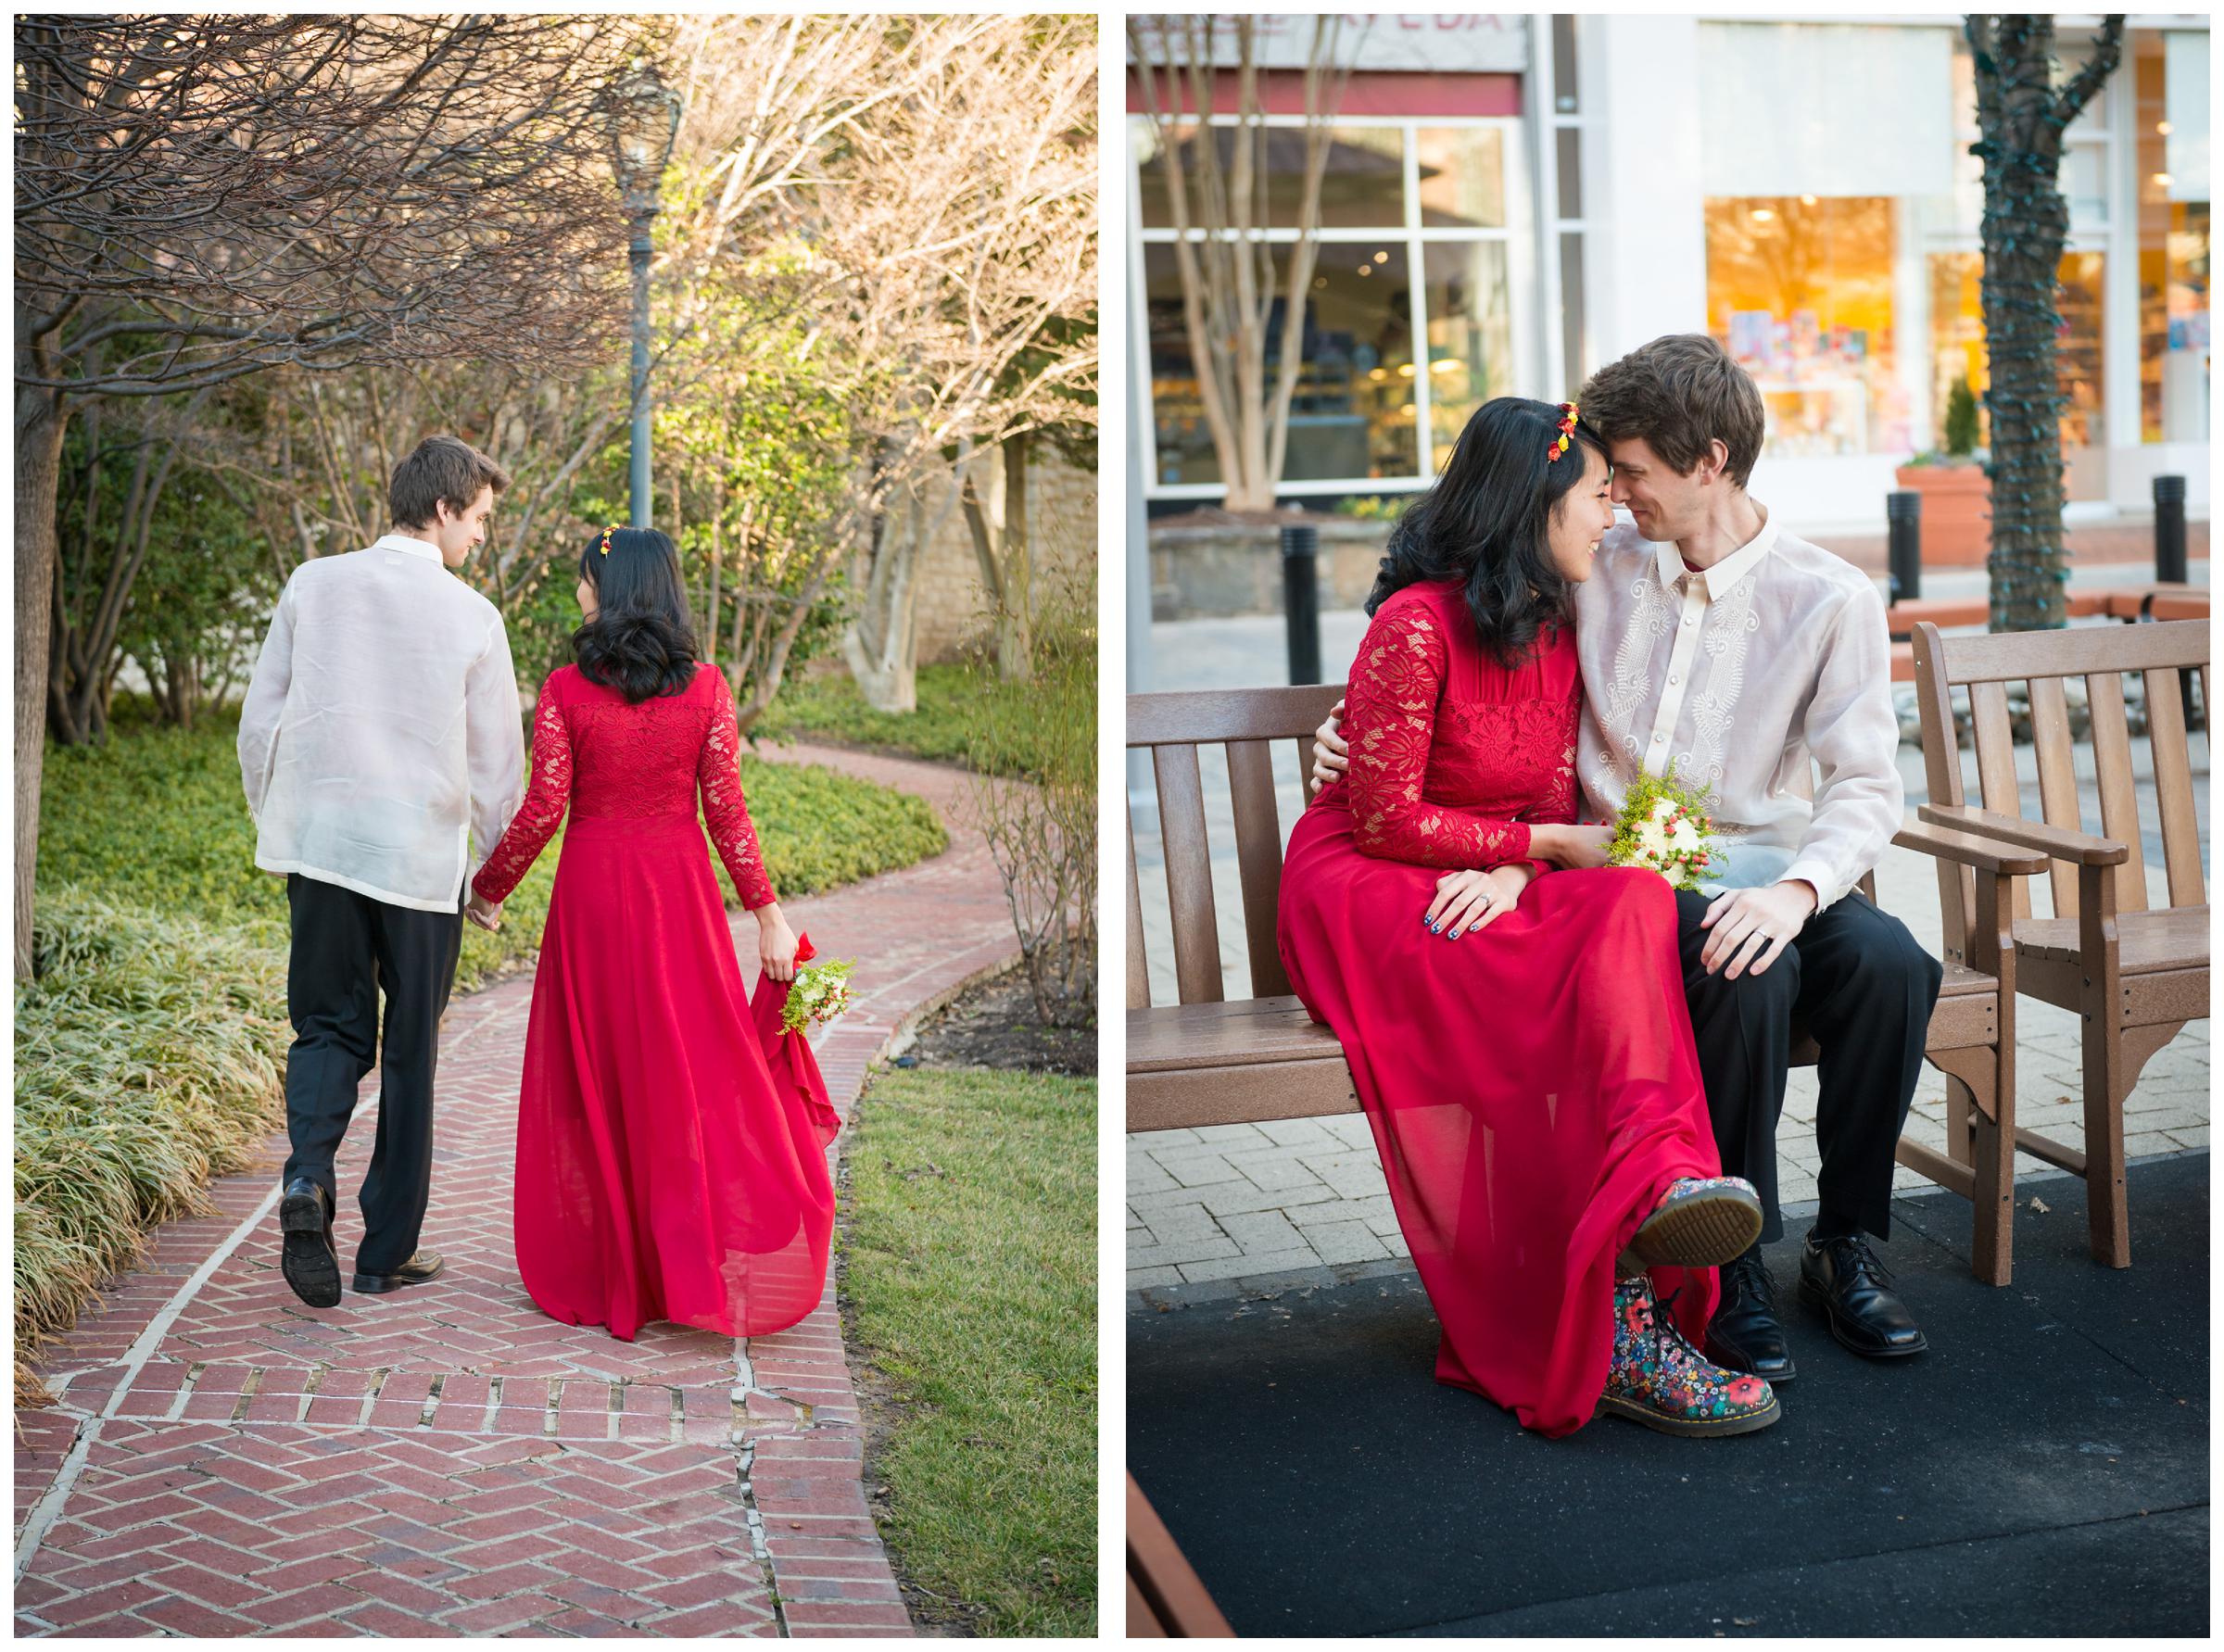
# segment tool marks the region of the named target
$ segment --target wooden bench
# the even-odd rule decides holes
[[[1131,809],[1127,878],[1127,1129],[1147,1130],[1333,1115],[1362,1110],[1337,1041],[1293,996],[1275,942],[1283,839],[1270,757],[1272,741],[1290,740],[1303,776],[1310,767],[1310,738],[1344,690],[1340,685],[1129,696],[1126,746],[1151,752],[1169,903],[1178,1004],[1154,1005],[1148,977]],[[1948,1155],[1902,1139],[1898,1161],[1976,1203],[1974,1272],[1994,1285],[2010,1280],[2013,1198],[2014,1065],[2014,947],[2006,927],[2014,879],[2044,871],[2045,855],[1911,821],[1894,841],[1968,871],[1976,916],[1963,955],[1950,960],[1925,1053],[1947,1077],[1953,1117],[1979,1117]],[[1228,765],[1251,997],[1230,1002],[1225,993],[1199,749],[1220,745]],[[1794,1058],[1813,1060],[1812,1044]]]
[[[2019,991],[2082,1016],[2084,1152],[2019,1129],[2015,1141],[2025,1151],[2086,1178],[2091,1255],[2116,1267],[2129,1265],[2123,1104],[2145,1064],[2192,1019],[2208,1017],[2209,927],[2183,692],[2189,674],[2198,673],[2204,718],[2208,705],[2209,627],[2205,620],[1949,638],[1927,622],[1913,636],[1929,802],[1921,818],[2008,848],[2036,850],[2051,856],[2053,915],[2034,917],[2026,887],[2017,886],[2010,918]],[[2122,677],[2142,673],[2169,904],[2150,910]],[[2086,683],[2102,837],[2085,833],[2064,683],[2074,676]],[[2005,686],[2028,683],[2042,820],[2024,819]],[[1939,868],[1947,952],[1955,956],[1979,917],[1965,878],[1952,866]],[[1968,805],[1951,707],[1956,687],[1968,695],[1979,805]]]
[[[1131,1473],[1126,1480],[1127,1633],[1131,1638],[1232,1637],[1234,1633]]]

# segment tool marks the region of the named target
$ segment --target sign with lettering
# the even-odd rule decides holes
[[[1530,59],[1529,18],[1516,14],[1352,14],[1342,17],[1333,39],[1336,62],[1362,70],[1443,73],[1525,71]],[[1261,69],[1304,69],[1314,46],[1316,17],[1309,14],[1259,15],[1254,58]],[[1130,19],[1156,63],[1169,64],[1185,48],[1187,18],[1177,19],[1169,39],[1161,39],[1161,17],[1137,15]],[[1236,19],[1228,15],[1194,19],[1210,29],[1209,52],[1215,67],[1233,69],[1240,59]],[[1128,54],[1131,62],[1135,44],[1131,39]]]

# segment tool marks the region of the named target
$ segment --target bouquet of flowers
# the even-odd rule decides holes
[[[1694,889],[1712,860],[1708,796],[1670,778],[1643,775],[1630,787],[1608,855],[1609,865],[1642,867],[1656,872],[1676,889]]]
[[[851,1007],[849,979],[854,962],[851,960],[813,961],[816,955],[806,936],[799,939],[798,967],[781,1009],[780,1021],[783,1032],[804,1033],[809,1028],[830,1021]]]

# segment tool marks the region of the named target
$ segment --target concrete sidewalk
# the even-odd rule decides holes
[[[511,1204],[517,1093],[532,987],[526,975],[456,1001],[442,1030],[437,1161],[424,1239],[449,1264],[434,1283],[312,1311],[297,1299],[279,1274],[274,1177],[286,1143],[269,1141],[270,1170],[214,1184],[215,1217],[160,1228],[144,1268],[113,1281],[41,1366],[59,1406],[18,1413],[16,1633],[33,1634],[907,1634],[911,1628],[859,1482],[864,1442],[831,1281],[816,1311],[787,1332],[740,1342],[663,1323],[631,1343],[546,1318],[524,1293],[512,1261]],[[822,1034],[818,1053],[836,1106],[853,1109],[868,1066],[903,1026],[1017,952],[1002,889],[981,839],[961,823],[964,777],[940,766],[802,747],[766,752],[776,761],[817,762],[931,798],[953,831],[944,855],[787,908],[825,955],[856,958],[854,1009]],[[376,1121],[368,1109],[354,1120],[338,1167],[342,1261]],[[737,914],[746,979],[754,983],[754,925]]]

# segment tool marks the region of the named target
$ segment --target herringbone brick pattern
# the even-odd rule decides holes
[[[316,1311],[299,1303],[279,1275],[273,1180],[285,1143],[272,1140],[268,1171],[212,1186],[213,1216],[164,1226],[139,1269],[116,1280],[42,1367],[61,1405],[17,1415],[18,1634],[903,1634],[911,1627],[860,1486],[864,1443],[832,1292],[790,1331],[741,1343],[670,1324],[647,1327],[633,1344],[543,1317],[520,1285],[511,1245],[510,1176],[531,981],[519,977],[457,1002],[443,1029],[435,1184],[423,1239],[448,1264],[432,1283]],[[1001,890],[979,837],[962,826],[962,781],[932,766],[798,747],[776,757],[825,763],[930,796],[952,824],[952,850],[932,862],[789,907],[825,955],[855,957],[857,1003],[818,1047],[831,1093],[846,1112],[895,1028],[1016,951]],[[375,1130],[374,1102],[359,1113],[340,1158],[342,1266],[360,1230],[353,1203]],[[753,981],[753,925],[736,933]]]

